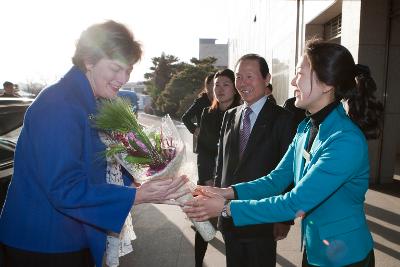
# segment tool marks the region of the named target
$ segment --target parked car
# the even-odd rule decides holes
[[[0,98],[0,210],[2,209],[10,181],[13,173],[14,159],[14,154],[17,140],[20,133],[23,122],[24,114],[34,99],[24,98]]]
[[[123,90],[119,90],[118,95],[119,97],[124,98],[130,101],[131,105],[132,103],[133,110],[136,114],[138,111],[138,106],[139,108],[138,99],[138,95],[133,91],[127,90],[121,89]]]
[[[151,107],[152,101],[151,96],[144,94],[137,93],[138,97],[139,98],[138,103],[139,110],[144,110],[149,107]]]

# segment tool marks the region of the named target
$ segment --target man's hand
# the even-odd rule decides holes
[[[225,188],[221,188],[210,186],[197,186],[193,192],[193,195],[207,195],[207,192],[217,194],[228,200],[234,198],[234,192],[232,188],[231,187]]]
[[[217,217],[220,215],[223,208],[226,199],[222,196],[209,191],[203,191],[201,196],[199,195],[192,200],[190,200],[184,204],[183,210],[187,215],[190,218],[196,221],[204,221],[210,218]]]

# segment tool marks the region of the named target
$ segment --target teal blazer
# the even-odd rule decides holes
[[[236,226],[287,221],[302,216],[302,240],[305,244],[309,263],[318,266],[342,266],[360,261],[366,257],[373,247],[373,241],[367,225],[364,209],[365,196],[369,183],[369,169],[368,146],[362,131],[348,118],[341,104],[326,117],[322,123],[309,153],[304,152],[308,141],[311,123],[307,118],[299,125],[296,136],[285,155],[275,170],[268,175],[251,182],[238,184],[234,186],[238,199],[231,202],[230,207],[233,219]],[[292,190],[279,196],[292,181],[296,184]]]

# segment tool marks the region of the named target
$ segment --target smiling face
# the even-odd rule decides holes
[[[217,76],[219,77],[215,78],[214,85],[214,95],[217,101],[222,104],[226,104],[228,106],[234,101],[234,97],[236,93],[236,90],[233,83],[230,78],[229,78],[225,76]]]
[[[296,98],[295,105],[296,107],[307,110],[312,114],[317,112],[324,107],[330,103],[334,101],[334,91],[332,86],[329,86],[322,82],[317,79],[315,72],[312,71],[308,58],[304,55],[299,62],[296,71],[296,76],[292,79],[291,84],[294,88],[294,93]]]
[[[249,105],[251,105],[256,102],[264,96],[265,96],[265,87],[269,84],[270,78],[270,74],[268,74],[266,78],[263,78],[262,74],[261,74],[259,62],[257,60],[247,59],[240,62],[239,63],[236,68],[235,79],[235,84],[237,89],[243,100]]]
[[[94,94],[96,98],[105,98],[110,99],[116,97],[118,90],[129,80],[130,74],[132,70],[132,66],[126,65],[116,60],[106,59],[108,58],[102,58],[96,64],[86,63],[86,68],[87,70],[86,75],[91,85]]]

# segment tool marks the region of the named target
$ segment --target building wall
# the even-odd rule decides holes
[[[144,83],[145,82],[129,82],[124,85],[121,87],[125,90],[135,91],[137,93],[144,93],[146,91],[146,87]]]
[[[295,58],[295,46],[292,45],[296,43],[296,1],[273,1],[253,0],[247,1],[235,0],[230,7],[230,11],[229,52],[229,67],[233,69],[238,59],[245,54],[250,53],[256,53],[262,56],[266,59],[270,69],[274,89],[273,93],[279,104],[281,104],[294,93],[290,93],[289,80],[294,74]]]
[[[213,57],[217,59],[217,60],[214,64],[214,66],[220,69],[226,68],[228,65],[228,44],[216,44],[215,41],[217,39],[199,39],[199,58],[200,60],[208,57]]]
[[[373,76],[376,81],[378,89],[378,95],[383,102],[385,107],[385,115],[383,123],[383,139],[378,143],[372,143],[370,147],[376,148],[380,152],[371,160],[377,162],[377,168],[372,170],[374,175],[379,177],[379,182],[383,183],[390,182],[393,176],[398,150],[400,126],[400,89],[399,91],[400,78],[400,0],[384,1],[365,0],[361,2],[361,18],[358,57],[360,62],[369,65]]]

